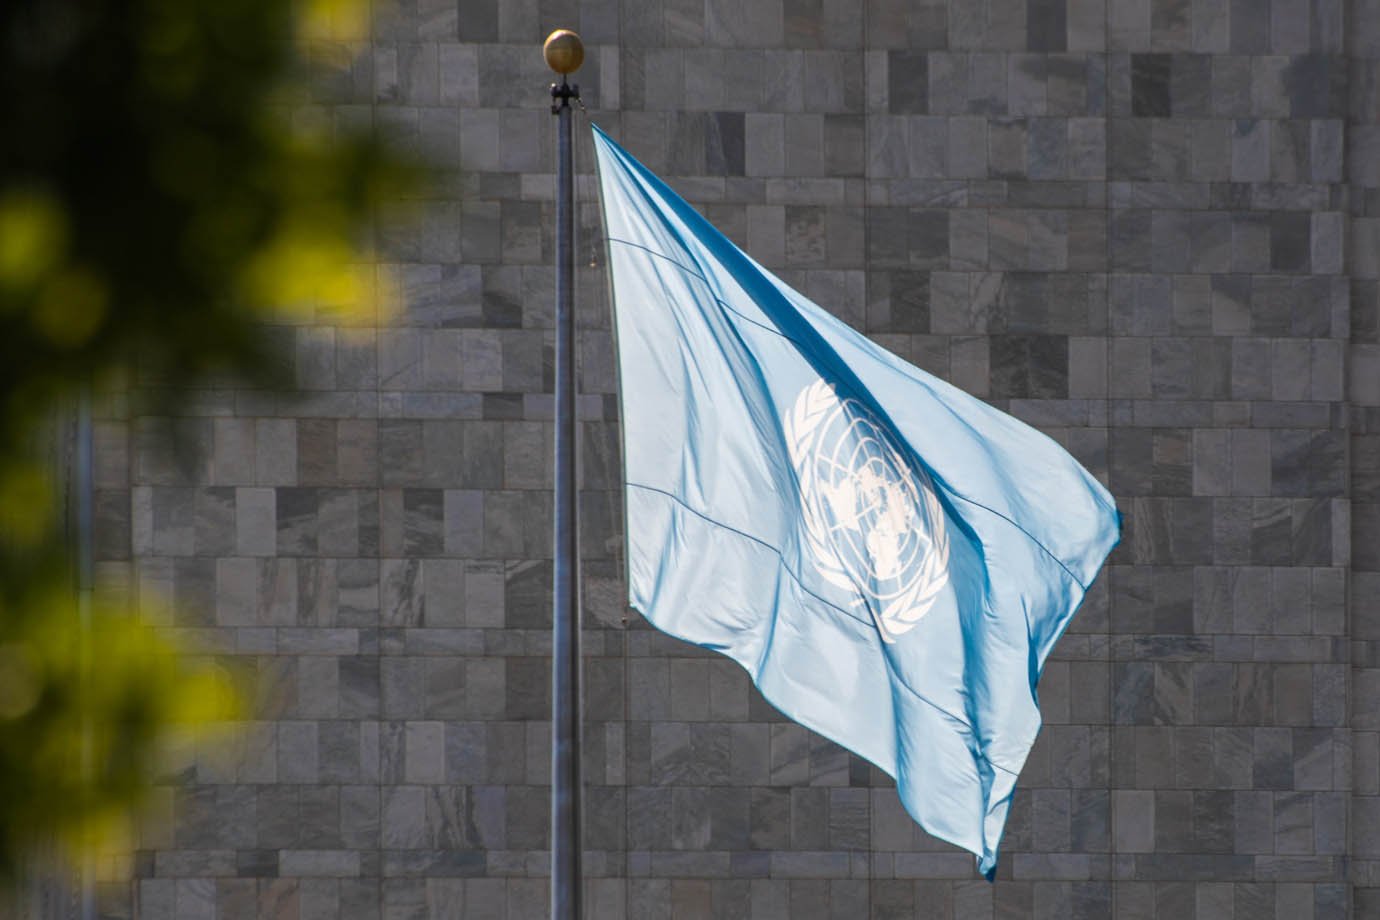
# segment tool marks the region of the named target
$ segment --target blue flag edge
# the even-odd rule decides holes
[[[832,348],[761,268],[662,180],[620,147],[596,124],[591,123],[599,153],[606,152],[658,192],[677,216],[713,245],[713,254],[776,326],[777,332],[795,345],[802,357],[826,379],[834,379],[894,432],[898,429],[886,411]],[[897,788],[899,798],[913,819],[929,833],[976,854],[979,872],[989,881],[994,879],[1000,839],[1022,762],[1013,770],[994,763],[981,750],[972,725],[959,716],[936,706],[892,672],[891,688],[906,689],[922,707],[949,723],[938,737],[962,736],[981,776],[986,817],[982,844],[976,847],[927,817],[925,803]],[[1123,517],[1104,487],[1092,480],[1106,494],[1106,506],[1116,520],[1112,536],[1091,571],[1094,576],[1086,585],[1060,558],[1014,520],[949,488],[935,490],[950,522],[966,530],[964,518],[949,507],[950,495],[991,513],[1025,535],[1027,541],[1056,563],[1074,589],[1068,593],[1068,604],[1046,642],[1030,644],[1035,661],[1029,691],[1038,702],[1037,684],[1050,650],[1070,624],[1106,558],[1119,541]],[[624,526],[625,574],[629,588],[629,604],[660,630],[683,641],[717,651],[742,667],[766,700],[788,718],[875,765],[894,779],[903,771],[899,763],[894,769],[860,752],[807,711],[779,703],[773,688],[758,680],[767,655],[755,662],[745,661],[730,650],[699,639],[650,618],[647,608],[655,605],[638,599],[633,589],[631,531]],[[610,303],[616,315],[618,296],[612,273],[612,244],[639,245],[610,237],[602,184],[603,159],[596,156],[596,168],[601,177],[599,198],[604,235]],[[678,497],[660,493],[683,511],[745,539],[762,542],[683,503]],[[894,435],[913,462],[940,480],[916,453],[906,437]],[[632,507],[631,490],[657,491],[624,477],[625,509]],[[802,592],[809,593],[775,548],[768,546],[777,557],[780,567]],[[619,409],[621,461],[626,475],[623,405],[620,391]],[[881,359],[909,367],[896,356],[877,348]],[[616,360],[619,353],[618,323],[611,323]],[[890,659],[883,655],[888,671],[892,671]]]

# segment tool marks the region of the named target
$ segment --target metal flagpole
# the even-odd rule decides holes
[[[582,916],[581,757],[580,642],[576,460],[573,282],[574,278],[572,114],[570,99],[579,99],[578,86],[569,85],[565,78],[583,63],[583,46],[577,33],[558,29],[547,38],[542,52],[549,67],[561,76],[561,83],[551,85],[552,111],[558,118],[556,230],[555,460],[552,691],[551,920],[578,920]]]

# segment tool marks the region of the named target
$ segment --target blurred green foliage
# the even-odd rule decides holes
[[[180,654],[158,633],[122,608],[98,604],[84,627],[71,589],[60,589],[7,607],[0,629],[0,769],[0,863],[13,881],[36,846],[58,846],[70,865],[99,856],[105,866],[120,866],[132,845],[138,808],[160,764],[172,764],[174,754],[201,741],[218,725],[225,728],[240,710],[237,687],[221,669]]]
[[[119,838],[179,727],[228,718],[235,709],[222,671],[179,655],[139,612],[99,599],[87,630],[74,603],[70,540],[39,434],[83,385],[100,394],[139,380],[157,380],[165,412],[192,386],[235,376],[256,385],[280,385],[262,326],[277,319],[375,322],[378,308],[369,229],[380,204],[402,198],[419,177],[369,135],[341,130],[313,113],[303,51],[347,67],[352,44],[368,37],[368,0],[3,0],[0,4],[0,876],[12,879],[34,844],[58,840],[71,856]]]

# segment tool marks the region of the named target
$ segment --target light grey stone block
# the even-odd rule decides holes
[[[785,124],[782,116],[778,114],[757,114],[749,112],[745,119],[745,169],[748,176],[780,175],[785,168]]]
[[[273,556],[277,546],[276,497],[274,489],[258,488],[240,488],[235,490],[235,501],[236,553],[246,556]]]
[[[949,141],[948,156],[951,174],[956,178],[977,178],[986,176],[988,172],[987,139],[987,125],[984,119],[969,117],[956,117],[949,121]]]

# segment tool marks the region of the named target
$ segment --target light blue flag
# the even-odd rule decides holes
[[[857,753],[893,776],[905,808],[927,831],[977,854],[979,870],[991,877],[1015,782],[1041,724],[1035,689],[1043,664],[1118,537],[1119,517],[1108,491],[1049,437],[888,353],[793,290],[744,254],[647,169],[595,127],[615,311],[622,407],[628,577],[631,604],[663,631],[729,656],[743,666],[766,698],[790,718]]]

